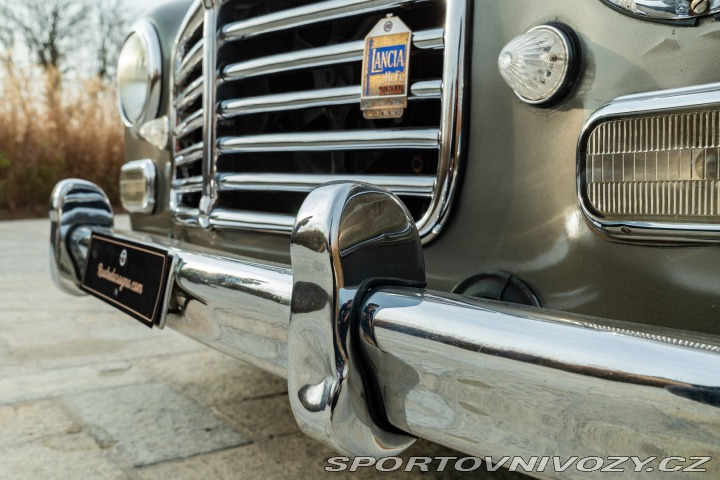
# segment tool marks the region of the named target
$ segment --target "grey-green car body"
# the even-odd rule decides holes
[[[472,2],[467,68],[464,151],[459,161],[460,187],[451,205],[451,213],[438,236],[424,247],[429,287],[448,292],[467,279],[481,273],[503,271],[520,279],[533,290],[543,307],[611,319],[715,334],[719,333],[720,248],[712,244],[640,242],[621,242],[601,233],[589,223],[578,202],[577,161],[579,136],[588,117],[613,99],[626,95],[718,82],[720,25],[713,16],[702,18],[693,26],[658,23],[618,13],[599,0],[479,1]],[[497,68],[497,57],[505,44],[534,26],[558,21],[572,28],[579,37],[582,52],[580,76],[576,87],[560,105],[547,109],[522,103],[504,81]],[[154,214],[132,214],[133,229],[183,240],[210,249],[281,264],[290,264],[289,235],[235,230],[207,230],[183,226],[172,221],[169,204],[173,156],[128,132],[126,136],[126,160],[153,158],[158,166],[157,203]],[[160,115],[171,115],[171,70],[177,33],[192,1],[169,2],[145,14],[156,28],[161,41],[164,67]]]

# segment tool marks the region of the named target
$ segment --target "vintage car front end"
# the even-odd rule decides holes
[[[51,263],[56,284],[72,294],[93,294],[151,327],[169,327],[287,380],[290,404],[301,430],[346,454],[380,457],[398,454],[420,436],[470,454],[500,458],[506,455],[603,457],[632,454],[685,459],[711,457],[720,448],[720,276],[720,82],[717,71],[720,1],[339,0],[309,1],[208,0],[165,4],[141,19],[126,43],[119,65],[120,108],[126,127],[126,164],[120,176],[123,206],[131,213],[133,231],[114,230],[111,203],[99,187],[75,178],[59,183],[51,198]],[[588,471],[555,472],[531,471],[536,477],[585,477]],[[720,464],[713,459],[702,468],[720,474]]]

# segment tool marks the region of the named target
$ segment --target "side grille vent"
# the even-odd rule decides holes
[[[196,225],[199,215],[199,205],[202,194],[202,185],[204,146],[203,130],[204,94],[203,62],[204,52],[204,11],[196,7],[187,18],[184,29],[177,42],[173,78],[173,105],[175,114],[173,136],[174,178],[170,204],[175,218],[187,224]]]
[[[580,141],[578,188],[583,209],[594,225],[609,234],[620,238],[683,241],[720,241],[720,106],[718,100],[719,84],[620,98],[595,113],[587,123]]]
[[[709,112],[656,116],[639,119],[615,121],[602,124],[592,133],[587,157],[588,179],[588,192],[593,205],[606,215],[677,216],[716,217],[720,214],[718,188],[718,155],[720,151],[720,116],[716,110]]]
[[[210,228],[230,228],[290,232],[297,212],[307,193],[323,183],[341,180],[368,182],[390,189],[403,200],[415,218],[426,242],[440,231],[456,186],[461,143],[461,107],[463,100],[467,0],[354,0],[298,1],[287,0],[227,1],[208,11],[198,5],[187,21],[179,42],[175,78],[175,180],[173,184],[174,216],[178,222]],[[386,14],[397,14],[413,31],[410,72],[409,107],[400,120],[365,120],[360,109],[360,84],[364,37]],[[203,96],[203,66],[211,78]],[[210,125],[204,125],[204,111],[212,113]],[[196,33],[202,30],[202,15],[205,19],[205,37]]]

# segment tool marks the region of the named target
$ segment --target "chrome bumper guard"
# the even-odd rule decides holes
[[[272,373],[287,378],[291,406],[302,431],[349,455],[388,456],[398,454],[419,436],[475,456],[602,456],[626,455],[689,456],[714,455],[720,446],[720,347],[717,339],[692,333],[589,318],[566,313],[473,299],[423,289],[424,265],[419,238],[412,219],[400,201],[389,192],[366,184],[336,183],[320,187],[310,194],[299,212],[291,240],[292,269],[209,252],[171,239],[112,229],[112,212],[105,194],[97,186],[80,180],[66,180],[57,185],[51,200],[51,264],[57,285],[76,294],[91,232],[95,230],[167,250],[179,261],[169,280],[170,308],[158,327],[166,325],[201,342]],[[564,472],[564,478],[587,477],[588,472]],[[708,471],[720,472],[716,460]]]

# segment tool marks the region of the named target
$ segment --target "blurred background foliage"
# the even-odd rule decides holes
[[[116,58],[129,25],[130,14],[122,0],[0,0],[0,219],[46,215],[49,196],[55,183],[63,178],[76,177],[93,181],[105,189],[114,204],[118,204],[118,174],[123,161],[123,128],[117,111],[114,84]]]

